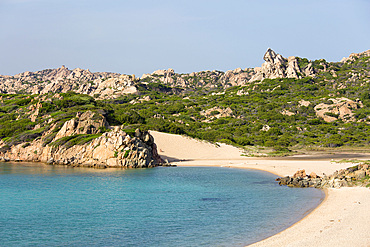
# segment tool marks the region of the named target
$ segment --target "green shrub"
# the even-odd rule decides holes
[[[126,158],[127,158],[130,152],[130,150],[126,150],[123,157]]]
[[[325,115],[336,118],[340,117],[339,116],[339,114],[337,114],[330,112],[325,112]]]
[[[87,143],[88,143],[94,139],[95,139],[102,135],[100,134],[75,134],[77,135],[73,135],[60,138],[51,143],[50,145],[55,146],[62,146],[67,149],[72,147],[75,145],[83,145]]]

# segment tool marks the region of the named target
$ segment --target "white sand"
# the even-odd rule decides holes
[[[194,159],[198,160],[221,159],[229,159],[242,158],[238,149],[228,145],[221,144],[220,147],[216,147],[216,146],[207,142],[202,141],[198,141],[194,139],[187,137],[153,131],[150,131],[154,138],[158,149],[158,153],[162,156],[168,156],[172,158],[169,160],[178,159]]]
[[[308,216],[291,227],[280,233],[262,241],[252,245],[251,246],[332,246],[370,246],[370,224],[369,220],[370,212],[370,190],[367,188],[341,188],[339,189],[328,189],[328,195],[324,202]]]
[[[252,245],[253,246],[361,246],[370,247],[370,189],[366,188],[342,188],[340,189],[328,189],[326,198],[322,204],[302,220],[291,227],[274,236]],[[281,176],[292,175],[299,169],[305,169],[307,173],[315,172],[319,175],[332,173],[336,170],[339,170],[354,165],[351,163],[337,163],[333,162],[329,159],[324,160],[306,159],[300,159],[296,160],[288,159],[266,159],[252,158],[241,156],[242,152],[237,148],[222,144],[218,147],[209,143],[192,139],[187,137],[151,131],[157,145],[159,154],[173,163],[179,166],[222,166],[257,169],[267,171]]]

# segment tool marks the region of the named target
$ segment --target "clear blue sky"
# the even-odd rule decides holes
[[[225,71],[230,69],[260,66],[263,61],[262,57],[269,47],[286,57],[294,55],[311,59],[324,58],[329,61],[337,61],[353,52],[360,52],[370,49],[370,1],[366,0],[237,0],[222,1],[214,0],[171,0],[58,0],[0,0],[0,75],[12,75],[26,71],[34,71],[50,68],[57,68],[64,65],[71,69],[78,67],[95,71],[109,71],[140,76],[158,69],[174,68],[178,73],[215,69]]]

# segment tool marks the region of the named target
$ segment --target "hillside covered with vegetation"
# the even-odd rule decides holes
[[[56,124],[51,134],[44,139],[45,145],[51,141],[65,122],[75,117],[78,112],[92,111],[104,116],[111,126],[122,125],[128,134],[133,134],[135,129],[152,130],[185,135],[214,142],[222,142],[243,147],[251,152],[266,146],[277,153],[297,149],[308,148],[368,147],[370,142],[370,58],[366,53],[343,62],[327,62],[323,59],[310,62],[317,73],[313,76],[306,76],[299,74],[299,78],[280,78],[251,81],[238,85],[218,86],[212,87],[196,86],[188,87],[164,83],[159,80],[160,76],[154,76],[150,78],[136,79],[135,84],[137,92],[130,94],[125,94],[113,99],[102,99],[98,97],[69,91],[64,93],[52,92],[45,94],[0,94],[0,137],[2,141],[2,150],[21,143],[25,145],[42,136],[42,134]],[[193,82],[214,80],[213,74],[220,74],[216,72],[189,74],[181,77],[191,78]],[[75,140],[72,144],[86,143],[100,134],[86,135],[70,138]],[[299,67],[305,68],[310,61],[298,57]],[[99,133],[104,133],[110,129],[102,129]]]

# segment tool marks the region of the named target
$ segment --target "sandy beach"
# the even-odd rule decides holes
[[[303,219],[287,229],[271,237],[256,243],[250,246],[361,246],[370,247],[370,225],[368,221],[370,217],[370,188],[353,188],[327,189],[327,195],[324,201],[312,212]],[[179,166],[220,166],[263,170],[280,176],[293,175],[297,170],[305,169],[307,174],[314,172],[319,175],[330,174],[338,170],[355,165],[352,163],[340,163],[332,162],[346,158],[370,159],[370,155],[342,154],[319,156],[301,156],[282,158],[257,158],[241,156],[243,150],[224,144],[216,145],[182,136],[151,131],[157,145],[159,154],[170,162]]]

